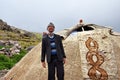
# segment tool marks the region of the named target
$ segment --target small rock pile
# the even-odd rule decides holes
[[[19,54],[21,49],[21,48],[20,44],[16,41],[10,40],[6,41],[0,40],[0,48],[1,46],[0,50],[0,54],[5,54],[3,55],[11,56],[15,54]]]

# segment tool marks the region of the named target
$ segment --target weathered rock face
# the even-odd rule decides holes
[[[104,27],[96,25],[90,24],[91,25],[86,25],[83,27],[82,25],[78,25],[74,27],[64,30],[58,33],[59,34],[64,37],[63,43],[67,58],[67,63],[63,66],[65,66],[65,80],[91,80],[89,79],[96,80],[120,80],[120,62],[119,64],[120,58],[120,35],[114,34],[112,34],[111,29]],[[19,62],[7,73],[4,77],[5,80],[47,80],[47,69],[42,68],[40,61],[41,43],[34,48]],[[72,33],[72,32],[76,32],[77,33]]]

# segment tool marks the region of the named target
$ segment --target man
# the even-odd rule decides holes
[[[42,39],[42,46],[41,59],[42,65],[45,69],[46,67],[45,58],[47,58],[48,68],[48,80],[55,80],[55,72],[57,72],[57,79],[60,80],[64,80],[64,64],[66,61],[66,57],[63,46],[61,38],[59,35],[53,33],[55,28],[54,24],[53,23],[49,23],[48,28],[47,26],[48,33],[43,35],[44,37]]]

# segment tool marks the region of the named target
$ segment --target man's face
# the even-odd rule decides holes
[[[50,26],[46,29],[51,33],[54,32],[54,26]]]

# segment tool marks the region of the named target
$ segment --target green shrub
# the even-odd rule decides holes
[[[10,61],[9,57],[6,56],[2,54],[0,54],[0,62],[9,62]]]
[[[3,64],[5,67],[5,69],[11,69],[13,67],[14,63],[10,62],[4,62]]]
[[[5,46],[0,46],[0,50],[1,49]]]
[[[6,56],[2,54],[0,54],[0,70],[5,69],[10,69],[13,65],[13,64],[8,56]]]
[[[6,69],[6,68],[3,62],[0,62],[0,70]]]

